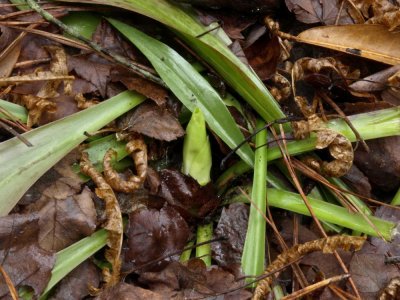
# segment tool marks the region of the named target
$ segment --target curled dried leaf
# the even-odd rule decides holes
[[[126,144],[126,150],[131,156],[134,162],[136,169],[137,175],[132,175],[126,180],[121,179],[118,173],[113,169],[111,164],[112,158],[116,155],[115,151],[111,149],[106,152],[103,162],[105,179],[110,185],[114,190],[126,193],[130,193],[139,188],[143,183],[146,178],[147,172],[147,149],[146,145],[141,137],[136,136]]]
[[[32,127],[34,125],[38,124],[44,112],[55,112],[56,110],[56,104],[50,100],[49,100],[31,95],[23,95],[20,97],[20,101],[25,105],[28,110],[28,121],[27,125],[28,127]]]
[[[397,277],[393,278],[382,292],[379,298],[379,300],[386,300],[397,299],[398,295],[400,295],[400,277]]]
[[[103,268],[103,274],[106,287],[110,287],[116,285],[119,281],[121,265],[121,261],[120,257],[123,237],[123,226],[122,217],[119,205],[113,190],[100,173],[94,167],[89,160],[87,153],[83,152],[80,165],[82,173],[90,177],[94,181],[97,186],[96,191],[97,196],[105,202],[107,220],[104,226],[105,229],[109,232],[107,244],[110,247],[106,250],[105,255],[106,259],[111,263],[112,271],[107,268]]]
[[[99,103],[99,101],[94,99],[90,100],[86,99],[82,93],[79,93],[75,95],[74,99],[77,103],[77,107],[80,109],[85,109],[95,105]]]
[[[312,241],[302,244],[296,245],[279,255],[266,269],[263,273],[267,274],[281,268],[287,264],[291,263],[308,254],[313,252],[320,251],[324,253],[331,253],[339,248],[348,251],[352,248],[356,251],[361,250],[366,238],[364,237],[348,236],[340,235],[338,236],[334,236]],[[270,286],[272,282],[272,277],[266,277],[259,282],[253,296],[253,299],[263,299],[271,290]]]
[[[282,75],[278,73],[276,73],[270,78],[271,82],[272,80],[273,86],[269,89],[271,93],[278,102],[286,99],[290,97],[291,93],[291,85],[287,78]]]

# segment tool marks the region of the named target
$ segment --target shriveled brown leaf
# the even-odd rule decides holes
[[[39,225],[38,226],[39,218],[36,214],[29,214],[23,215],[14,214],[0,218],[0,251],[0,259],[3,268],[10,278],[15,287],[28,286],[33,289],[35,297],[39,296],[46,286],[50,278],[52,269],[55,262],[55,253],[41,248],[38,243]],[[9,288],[2,279],[0,282],[0,297],[3,298],[9,293]]]
[[[337,0],[285,0],[286,5],[289,10],[295,14],[297,20],[301,22],[309,24],[316,23],[323,23],[327,25],[334,25],[339,13],[340,15],[338,24],[353,24],[354,22],[345,9],[340,12],[341,1]]]
[[[82,299],[89,295],[90,293],[89,287],[97,288],[100,283],[100,271],[95,265],[95,264],[87,260],[86,260],[65,277],[61,281],[57,286],[53,294],[49,299],[53,300],[76,299]]]
[[[362,24],[354,24],[356,25],[330,26],[315,27],[302,32],[297,37],[299,41],[310,44],[355,55],[392,65],[400,64],[400,49],[398,46],[400,43],[400,32],[390,32],[384,25]]]
[[[42,116],[45,112],[52,113],[56,112],[56,105],[50,100],[34,96],[35,95],[24,95],[19,98],[21,103],[28,109],[28,121],[27,123],[28,127],[38,124]]]
[[[64,48],[56,46],[46,46],[46,50],[50,53],[51,57],[50,66],[50,72],[55,75],[66,76],[68,75],[67,59],[66,54]],[[59,95],[57,91],[61,83],[65,84],[64,85],[64,95],[70,95],[72,91],[72,79],[67,79],[62,81],[61,80],[47,81],[45,84],[36,95],[41,98],[53,98]]]
[[[249,209],[248,205],[240,203],[230,204],[230,207],[222,209],[220,220],[219,218],[218,224],[214,232],[214,238],[224,238],[224,240],[215,242],[211,244],[213,255],[213,259],[217,261],[220,266],[230,267],[234,264],[240,264],[243,250],[244,243],[246,236],[248,219]]]
[[[142,284],[146,284],[153,291],[165,295],[175,294],[174,296],[179,299],[188,299],[201,297],[214,298],[216,294],[223,293],[227,294],[220,296],[224,299],[251,299],[251,293],[243,288],[239,289],[245,285],[243,281],[236,280],[234,275],[218,267],[207,268],[202,260],[198,259],[192,259],[184,265],[178,262],[172,262],[163,270],[159,272],[147,272],[140,275],[139,280]],[[237,289],[237,290],[228,294],[227,291]]]
[[[105,287],[111,287],[115,285],[119,282],[120,276],[121,260],[120,256],[121,252],[123,236],[123,226],[122,217],[119,205],[115,195],[112,189],[102,176],[91,163],[86,152],[83,152],[82,155],[80,165],[82,173],[88,176],[93,180],[97,187],[96,190],[96,195],[105,202],[106,224],[105,222],[104,227],[108,232],[108,238],[107,242],[108,248],[105,253],[105,258],[111,263],[111,268],[103,268],[103,274],[105,283]]]
[[[349,251],[351,249],[360,250],[365,241],[365,237],[345,236],[333,236],[308,242],[304,244],[299,244],[294,246],[281,254],[266,268],[265,273],[269,273],[284,266],[289,263],[295,261],[303,256],[316,251],[321,251],[324,253],[332,253],[337,249],[341,249]],[[259,282],[254,293],[254,299],[261,299],[268,294],[271,289],[270,286],[272,282],[272,278],[268,277]]]
[[[132,270],[137,268],[139,272],[146,270],[157,270],[164,266],[167,261],[172,259],[163,257],[174,254],[175,252],[183,249],[189,237],[190,232],[186,222],[175,209],[170,206],[164,206],[161,210],[153,209],[140,209],[135,211],[129,215],[129,224],[126,232],[127,238],[127,246],[124,255],[124,261],[128,268]],[[147,264],[154,261],[154,264]],[[158,259],[162,260],[156,261]]]
[[[187,176],[176,170],[165,169],[160,172],[161,185],[159,191],[159,196],[165,198],[170,205],[177,209],[186,220],[190,220],[194,218],[203,218],[214,210],[218,206],[219,202],[217,198],[212,185],[200,186],[196,180],[189,176]]]
[[[400,295],[400,277],[396,277],[395,279],[394,277],[384,289],[381,293],[379,297],[379,300],[391,300],[396,299],[397,296]]]
[[[123,300],[140,300],[145,299],[162,300],[166,299],[164,294],[162,295],[140,287],[125,283],[120,283],[112,288],[107,289],[101,292],[95,299],[98,300],[116,300],[114,299]]]
[[[118,122],[118,127],[122,130],[130,132],[135,132],[143,134],[156,139],[167,141],[171,141],[183,136],[186,133],[175,116],[165,108],[160,107],[155,104],[146,102],[142,104],[135,110],[124,115]]]

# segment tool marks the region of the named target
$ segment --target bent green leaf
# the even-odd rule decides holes
[[[144,101],[145,97],[137,93],[126,91],[110,99],[90,108],[23,134],[23,136],[33,144],[33,147],[28,147],[15,138],[6,141],[0,144],[0,195],[4,195],[0,200],[0,216],[7,215],[12,209],[22,196],[34,182],[63,157],[88,137],[83,133],[96,131],[127,111]]]
[[[149,60],[160,76],[181,102],[192,112],[197,106],[202,112],[208,125],[229,147],[233,148],[242,141],[244,137],[219,95],[203,77],[184,59],[174,50],[168,46],[128,25],[113,19],[108,19],[110,23],[132,42]],[[249,145],[245,143],[237,152],[244,162],[252,167],[254,159],[254,154]]]

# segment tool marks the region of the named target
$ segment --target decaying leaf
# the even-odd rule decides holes
[[[279,255],[266,269],[264,273],[267,274],[282,267],[287,264],[297,260],[303,256],[316,251],[321,251],[324,253],[331,253],[339,248],[348,251],[353,248],[356,251],[362,248],[365,241],[365,237],[347,236],[334,236],[296,245]],[[272,282],[272,277],[267,277],[259,282],[253,296],[254,299],[263,299],[271,290],[270,286]]]
[[[68,76],[67,58],[64,50],[65,49],[57,46],[46,46],[45,49],[50,53],[51,57],[50,68],[50,72],[55,75],[64,76]],[[42,86],[40,90],[36,96],[42,98],[53,98],[59,95],[57,91],[61,83],[65,84],[64,85],[64,95],[70,95],[72,91],[72,81],[74,78],[72,75],[72,78],[60,80],[47,81],[44,86]]]
[[[118,123],[118,127],[125,132],[136,132],[157,139],[167,141],[171,141],[183,136],[185,132],[176,117],[167,109],[154,104],[146,102],[133,111],[128,113],[121,118]]]
[[[83,151],[80,165],[82,173],[90,177],[95,183],[97,187],[96,192],[97,196],[105,202],[105,210],[107,219],[104,228],[109,232],[107,244],[110,247],[106,250],[105,257],[111,263],[112,269],[104,268],[103,273],[105,283],[105,287],[110,287],[115,285],[119,282],[121,263],[120,257],[123,237],[123,226],[122,217],[118,202],[112,189],[102,176],[93,166],[90,162],[87,153]]]
[[[269,89],[271,93],[278,102],[289,98],[292,92],[291,87],[291,85],[287,78],[282,75],[278,73],[276,73],[268,80],[272,81],[272,85]]]
[[[56,107],[55,103],[50,100],[34,96],[35,95],[21,95],[20,100],[25,106],[28,110],[28,121],[27,126],[30,127],[34,125],[39,123],[39,121],[44,113],[47,112],[54,112],[56,111]]]
[[[204,186],[200,186],[196,180],[189,176],[187,176],[176,170],[165,169],[160,172],[160,177],[161,183],[158,195],[164,198],[171,205],[178,210],[183,217],[187,220],[191,220],[194,218],[203,218],[215,210],[218,205],[219,201],[216,196],[212,185],[208,184]]]
[[[121,282],[114,287],[104,290],[94,299],[99,300],[116,300],[114,299],[123,300],[137,300],[144,299],[161,300],[165,300],[165,294],[159,294],[143,288],[141,287]]]
[[[147,174],[147,147],[142,137],[135,135],[130,135],[131,140],[126,144],[126,150],[131,156],[134,162],[136,170],[137,175],[132,175],[126,180],[121,179],[119,175],[113,168],[111,162],[116,153],[113,149],[108,150],[105,155],[103,162],[104,172],[104,176],[106,181],[114,190],[126,193],[130,193],[139,188],[143,183],[146,178]]]
[[[249,211],[249,206],[242,203],[235,203],[226,208],[226,207],[222,210],[220,220],[219,218],[218,224],[214,232],[214,238],[224,238],[224,240],[215,242],[211,244],[213,255],[213,259],[217,261],[221,267],[232,267],[233,264],[240,264],[246,235]]]
[[[184,264],[177,262],[170,263],[166,268],[159,272],[147,272],[140,275],[139,280],[140,282],[149,286],[152,291],[160,293],[164,295],[172,295],[166,298],[187,299],[207,298],[212,299],[222,297],[222,299],[241,299],[245,300],[251,298],[251,293],[242,288],[244,284],[243,280],[236,279],[234,275],[223,269],[218,267],[207,268],[202,259],[193,259]],[[224,295],[216,296],[221,293],[227,293]],[[229,289],[233,291],[228,293]]]
[[[0,260],[3,268],[10,278],[15,287],[26,286],[33,288],[35,297],[38,297],[45,288],[50,278],[52,269],[55,262],[55,253],[41,248],[38,243],[39,225],[38,226],[39,218],[36,214],[27,214],[23,215],[14,214],[0,218],[0,251]],[[4,280],[0,280],[0,298],[4,297],[9,293],[9,289]]]
[[[89,287],[97,288],[100,283],[100,274],[99,270],[93,262],[86,260],[64,278],[62,280],[57,286],[57,287],[52,295],[49,299],[51,300],[74,299],[82,299],[89,296],[90,292]]]
[[[390,31],[383,25],[365,24],[354,24],[356,25],[330,26],[315,27],[304,31],[298,35],[296,39],[300,42],[306,43],[339,51],[349,54],[359,56],[392,65],[400,64],[400,49],[398,46],[400,43],[400,32]]]
[[[392,279],[382,292],[379,297],[379,300],[394,300],[398,298],[398,295],[400,295],[400,277],[397,277]]]
[[[381,24],[389,28],[390,32],[397,28],[400,24],[400,7],[398,2],[396,6],[391,1],[385,0],[373,0],[375,1],[367,0],[353,0],[354,6],[349,6],[351,14],[352,10],[354,16],[354,9],[358,10],[366,20],[366,23],[373,24]]]
[[[167,205],[159,210],[155,209],[149,209],[145,208],[137,210],[130,214],[129,219],[129,225],[126,232],[127,238],[127,248],[124,254],[124,260],[131,270],[136,269],[141,273],[145,270],[158,270],[165,266],[166,262],[173,259],[167,255],[173,255],[177,251],[182,250],[185,246],[190,234],[189,228],[186,222],[175,209]]]
[[[0,40],[0,51],[1,49],[0,58],[0,77],[7,77],[11,75],[14,66],[18,59],[21,51],[22,40],[27,33],[21,32],[17,38],[16,36],[16,32],[12,29],[2,26],[0,26],[0,33],[1,31]]]
[[[337,19],[339,24],[352,24],[353,21],[345,9],[343,10],[340,9],[341,4],[341,0],[285,0],[286,5],[288,9],[296,15],[296,19],[304,23],[323,23],[327,25],[334,25]]]
[[[351,143],[347,138],[333,130],[326,128],[323,121],[315,114],[309,115],[312,109],[306,105],[306,100],[300,96],[296,96],[295,99],[302,111],[307,117],[307,121],[302,121],[292,122],[293,134],[296,139],[303,139],[309,136],[312,132],[316,133],[317,140],[316,145],[316,149],[323,149],[328,148],[333,160],[328,162],[326,161],[320,161],[313,158],[307,159],[305,162],[313,169],[328,176],[335,177],[340,177],[347,173],[353,164],[354,154]]]

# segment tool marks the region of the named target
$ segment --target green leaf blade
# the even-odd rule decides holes
[[[130,26],[113,19],[108,19],[110,23],[131,41],[150,61],[160,76],[183,104],[192,112],[198,106],[204,115],[205,119],[210,127],[229,147],[233,148],[245,139],[240,131],[231,115],[219,95],[201,75],[185,60],[173,49]],[[254,154],[249,145],[245,144],[236,152],[247,164],[252,165],[254,160]]]

